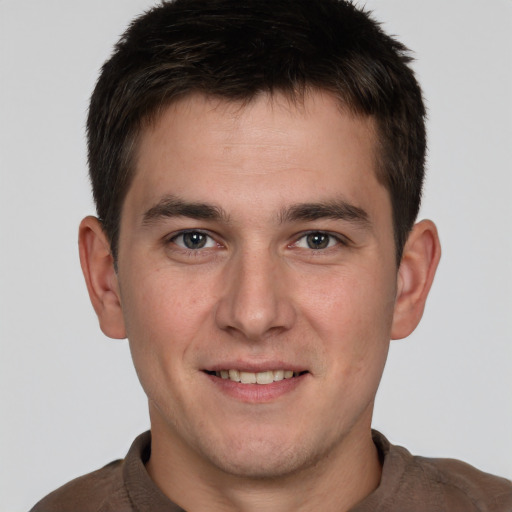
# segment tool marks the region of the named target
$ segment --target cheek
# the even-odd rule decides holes
[[[204,323],[204,316],[211,307],[211,301],[212,293],[194,279],[190,279],[178,272],[173,272],[168,269],[157,269],[149,273],[144,274],[135,272],[131,274],[139,277],[121,288],[122,307],[127,327],[128,337],[136,341],[143,339],[153,345],[161,343],[165,344],[172,339],[175,343],[189,341],[194,332]]]
[[[198,350],[204,331],[207,327],[211,303],[206,301],[208,293],[198,293],[195,286],[168,272],[156,271],[145,275],[134,273],[140,277],[129,283],[121,283],[121,299],[126,328],[135,367],[148,396],[158,393],[158,389],[173,379],[187,380],[195,370],[192,364],[195,354]]]
[[[324,359],[330,362],[330,369],[349,379],[368,379],[369,375],[381,372],[385,362],[390,338],[394,301],[394,284],[392,280],[380,277],[389,275],[375,268],[368,268],[355,272],[341,271],[334,275],[332,273],[324,280],[317,279],[308,296],[308,304],[303,306],[304,316],[323,341]]]

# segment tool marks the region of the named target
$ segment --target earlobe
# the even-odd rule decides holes
[[[99,220],[91,215],[82,220],[79,229],[79,248],[80,260],[91,302],[98,317],[101,329],[109,337],[119,339],[125,338],[126,334],[120,299],[117,277],[114,267],[114,262],[110,250],[110,245]]]
[[[401,339],[411,334],[418,324],[423,314],[426,301],[440,259],[441,251],[437,230],[433,222],[424,220],[414,226],[405,245],[398,274],[397,293],[395,304],[391,335],[392,339]]]

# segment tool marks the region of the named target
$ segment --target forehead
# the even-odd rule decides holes
[[[293,101],[282,95],[261,95],[246,103],[228,101],[197,94],[189,96],[168,106],[145,128],[140,137],[135,163],[136,172],[126,202],[135,201],[142,208],[156,202],[164,194],[177,195],[193,201],[211,201],[213,193],[217,202],[246,205],[249,199],[270,208],[286,206],[286,202],[330,200],[333,194],[341,194],[356,202],[373,195],[380,186],[376,179],[376,159],[375,126],[372,118],[356,116],[341,107],[339,102],[329,94],[316,91],[307,94],[302,101]]]

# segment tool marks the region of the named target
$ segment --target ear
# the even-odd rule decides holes
[[[79,229],[79,248],[80,260],[91,302],[98,317],[101,330],[108,336],[112,338],[121,339],[126,337],[126,333],[122,311],[117,277],[108,239],[104,232],[101,224],[97,218],[89,216],[82,220]]]
[[[400,266],[398,273],[397,290],[391,334],[392,339],[401,339],[411,334],[418,324],[423,314],[427,296],[431,287],[441,254],[440,243],[436,227],[432,221],[424,220],[414,226],[405,245]]]

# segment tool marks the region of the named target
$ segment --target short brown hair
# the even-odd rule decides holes
[[[121,208],[134,174],[134,154],[139,134],[145,123],[171,102],[195,92],[232,100],[249,101],[262,92],[280,92],[299,99],[307,89],[320,89],[334,94],[343,105],[358,115],[371,116],[376,122],[378,138],[377,178],[388,190],[391,197],[397,257],[399,263],[405,241],[418,213],[424,174],[425,140],[425,112],[420,88],[409,65],[411,59],[404,45],[384,33],[368,12],[357,8],[348,0],[174,0],[157,6],[133,21],[116,46],[113,55],[104,65],[92,96],[87,124],[89,167],[98,216],[110,241],[112,254],[116,259]]]

